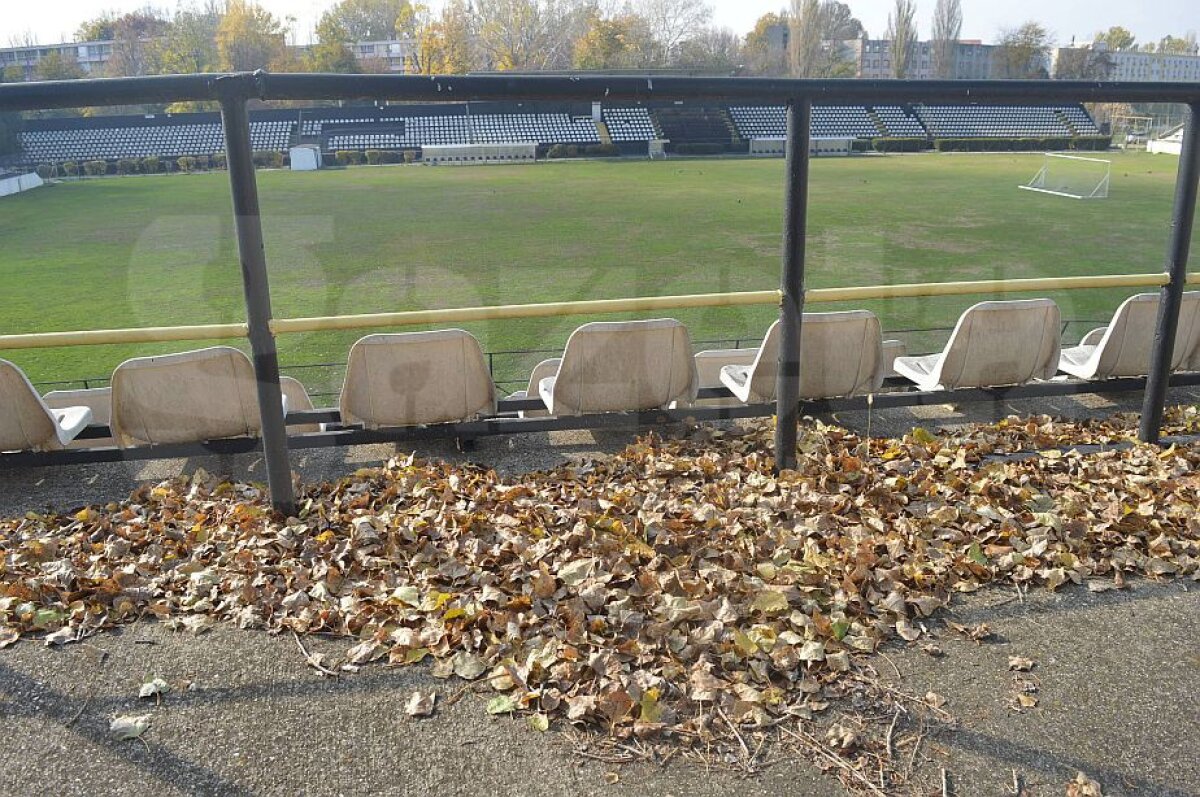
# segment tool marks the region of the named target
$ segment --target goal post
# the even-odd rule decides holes
[[[1028,183],[1020,185],[1020,189],[1077,199],[1102,199],[1108,197],[1111,178],[1111,160],[1056,153],[1045,153],[1042,167]]]

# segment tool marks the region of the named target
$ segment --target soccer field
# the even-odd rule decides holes
[[[779,280],[784,166],[781,160],[600,161],[481,167],[365,167],[309,173],[259,172],[259,182],[275,316],[288,317],[548,301],[777,288]],[[1110,199],[1081,201],[1017,190],[1042,166],[1041,154],[923,155],[814,160],[810,192],[808,287],[1161,271],[1164,263],[1177,157],[1114,154]],[[226,173],[97,179],[58,184],[0,201],[0,332],[9,333],[241,321],[244,313]],[[105,376],[125,357],[202,346],[198,343],[0,351],[38,381]],[[294,370],[300,364],[344,361],[349,345],[365,331],[281,335],[279,345],[283,368],[322,392],[336,387],[341,374],[327,369]],[[561,348],[571,330],[589,317],[494,321],[467,326],[488,351]],[[986,297],[900,299],[860,304],[878,313],[886,331],[950,326],[964,307]],[[697,340],[759,337],[775,314],[771,307],[676,310]],[[1104,321],[1129,290],[1054,293],[1066,320]],[[497,379],[520,379],[543,354],[497,357]],[[915,351],[940,346],[948,333],[900,333]],[[1088,326],[1080,323],[1068,334],[1078,337]]]

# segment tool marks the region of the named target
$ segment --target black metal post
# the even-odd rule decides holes
[[[1150,369],[1146,386],[1139,430],[1139,440],[1154,444],[1159,438],[1171,368],[1176,330],[1185,286],[1191,237],[1197,202],[1198,179],[1200,168],[1200,103],[1191,103],[1185,116],[1185,129],[1177,175],[1171,231],[1166,263],[1169,281],[1162,289]]]
[[[784,213],[784,246],[781,285],[780,350],[777,374],[776,395],[775,457],[777,470],[794,469],[797,463],[797,440],[799,419],[801,322],[804,302],[804,282],[810,135],[812,106],[810,97],[790,101],[787,110],[786,186]]]
[[[249,334],[256,377],[266,471],[273,507],[283,515],[295,514],[295,501],[288,455],[288,446],[281,392],[277,351],[270,323],[272,316],[269,287],[246,101],[253,86],[253,75],[240,75],[222,79],[218,84],[222,113],[227,159],[241,264]]]

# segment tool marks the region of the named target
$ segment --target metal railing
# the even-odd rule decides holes
[[[800,409],[800,320],[805,301],[840,301],[922,295],[918,286],[891,286],[881,289],[844,288],[805,292],[805,261],[811,121],[813,102],[856,104],[931,102],[977,102],[1030,105],[1069,102],[1177,102],[1189,106],[1177,178],[1170,238],[1163,274],[1135,275],[1125,285],[1161,286],[1160,308],[1139,433],[1143,441],[1157,441],[1170,377],[1172,350],[1184,290],[1200,168],[1200,83],[1116,83],[1073,81],[899,81],[599,76],[446,76],[274,74],[261,73],[161,76],[0,85],[0,111],[213,100],[220,102],[247,315],[245,324],[122,332],[129,335],[179,335],[171,340],[247,335],[253,351],[262,426],[262,447],[273,505],[282,513],[295,512],[295,501],[288,460],[289,443],[281,398],[275,333],[323,328],[356,328],[361,325],[436,323],[474,317],[523,317],[499,315],[496,308],[273,321],[247,109],[249,100],[323,100],[356,99],[439,102],[472,100],[585,101],[703,100],[777,102],[786,105],[787,131],[783,230],[783,265],[779,292],[762,292],[761,300],[780,301],[782,343],[777,380],[775,458],[777,468],[794,468]],[[498,419],[454,425],[464,435],[560,428],[562,419],[533,419],[521,425]],[[338,431],[320,440],[310,434],[292,441],[296,447],[390,439],[385,433]],[[992,282],[956,283],[943,294],[1009,290]],[[58,333],[44,345],[80,345],[96,340],[86,332]],[[1011,290],[1049,290],[1053,281],[1026,280]],[[676,417],[670,411],[636,416],[635,421],[658,422]],[[35,338],[9,335],[0,346],[34,345]],[[253,447],[258,442],[218,442],[210,450]],[[1064,278],[1057,286],[1086,287],[1088,278]],[[751,407],[723,414],[764,414],[770,407]],[[593,426],[614,422],[612,418],[583,418]],[[1007,389],[1006,396],[1031,394],[1030,389]],[[574,313],[580,309],[561,307],[550,315]],[[1040,394],[1061,393],[1062,387],[1049,386]],[[671,304],[637,304],[658,309]]]

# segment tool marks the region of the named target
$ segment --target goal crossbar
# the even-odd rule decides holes
[[[1107,198],[1111,179],[1111,160],[1056,153],[1045,153],[1046,162],[1028,183],[1019,185],[1020,189],[1057,196],[1078,199],[1098,199]],[[1105,167],[1103,176],[1090,189],[1085,186],[1081,191],[1058,190],[1047,186],[1047,177],[1049,176],[1051,159],[1100,164]]]

